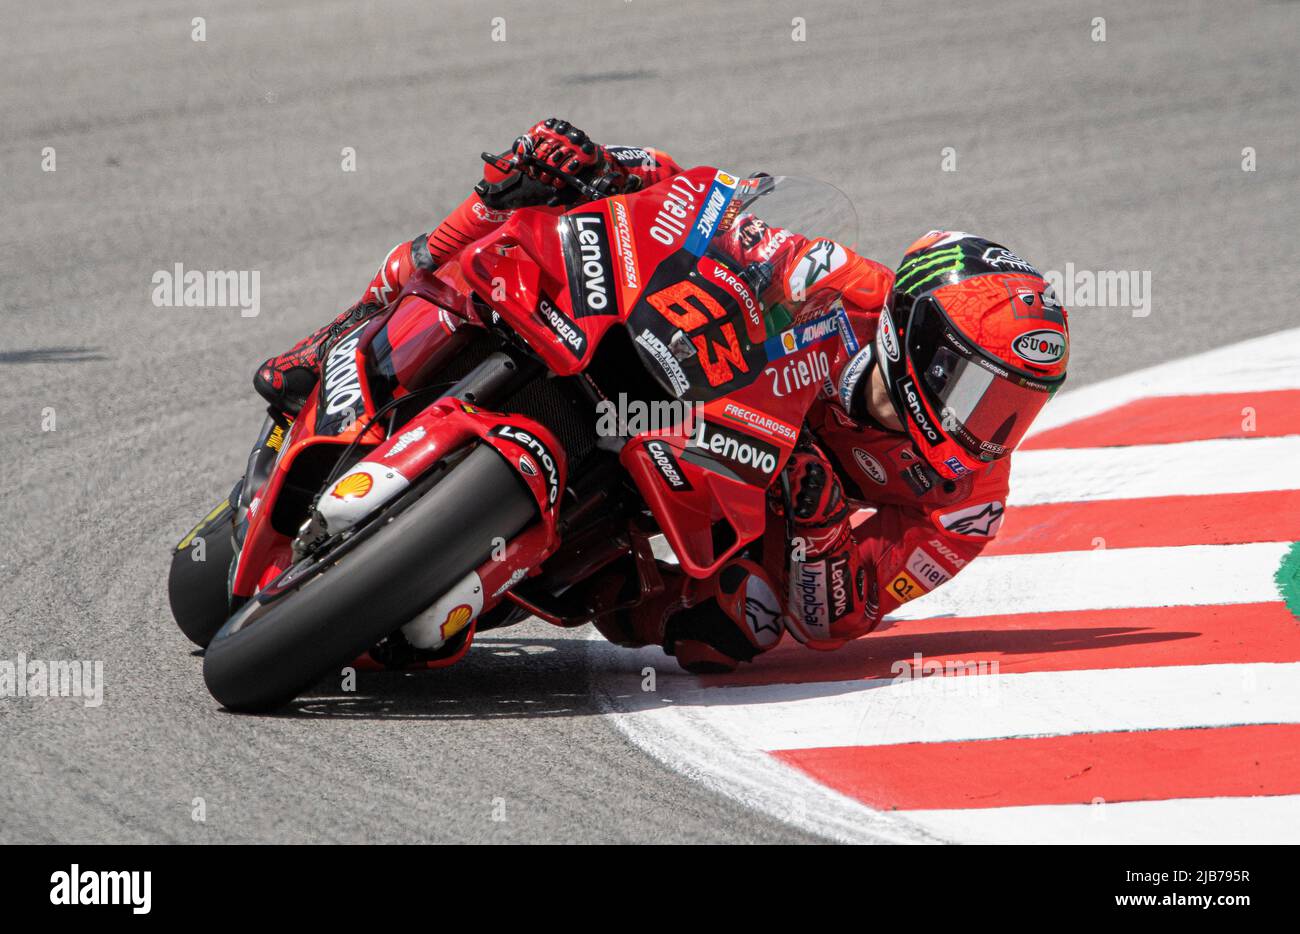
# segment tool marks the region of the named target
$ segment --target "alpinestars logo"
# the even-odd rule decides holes
[[[604,214],[594,212],[570,215],[566,218],[565,257],[571,285],[572,305],[575,317],[580,318],[590,315],[617,314],[617,303],[611,291],[612,277],[611,253]]]
[[[765,648],[770,647],[780,640],[783,629],[781,605],[776,595],[762,578],[752,573],[746,580],[744,612],[748,623],[759,645]]]
[[[899,383],[909,414],[920,432],[932,444],[942,443],[943,437],[934,426],[928,416],[911,378],[903,378]]]
[[[812,286],[844,264],[847,259],[847,253],[834,241],[824,239],[818,241],[805,253],[788,279],[789,292],[797,301],[801,300]]]
[[[1003,504],[998,500],[939,515],[939,521],[947,531],[960,535],[993,538],[1000,527],[1004,512]]]

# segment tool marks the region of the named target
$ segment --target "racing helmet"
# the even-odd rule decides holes
[[[1069,353],[1068,316],[1041,273],[1006,247],[963,232],[931,231],[909,247],[896,273],[893,289],[882,311],[876,337],[877,357],[892,404],[919,454],[942,477],[953,481],[1009,454],[1021,440],[1041,408],[1064,382]]]

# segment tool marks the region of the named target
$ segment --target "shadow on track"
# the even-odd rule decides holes
[[[479,638],[468,655],[459,663],[446,669],[409,671],[356,672],[356,691],[347,693],[326,681],[273,716],[294,719],[445,720],[522,719],[599,716],[600,712],[588,693],[584,671],[585,647],[582,639]]]
[[[90,347],[60,347],[52,347],[0,352],[0,364],[55,363],[76,363],[108,360],[110,358],[98,352],[98,348]]]
[[[470,653],[457,665],[439,670],[356,672],[356,691],[347,692],[324,682],[272,717],[313,719],[430,720],[534,719],[599,716],[602,709],[593,701],[585,674],[591,648],[597,647],[605,686],[633,710],[662,706],[667,696],[681,700],[700,689],[748,686],[784,682],[801,684],[809,696],[860,692],[868,680],[883,688],[892,682],[898,660],[910,660],[915,652],[934,659],[961,653],[1008,658],[1194,639],[1199,633],[1152,633],[1136,627],[1056,630],[978,631],[923,634],[893,633],[855,640],[831,658],[821,653],[799,652],[770,657],[733,675],[693,676],[679,670],[673,661],[655,649],[627,650],[579,639],[479,638]],[[764,703],[762,696],[711,691],[695,700],[713,705]],[[666,690],[645,692],[640,684],[646,664],[654,667]]]

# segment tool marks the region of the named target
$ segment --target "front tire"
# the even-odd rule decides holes
[[[200,648],[205,648],[229,616],[228,579],[230,564],[234,557],[233,524],[234,511],[228,499],[213,511],[174,549],[168,579],[169,604],[178,627],[187,638]]]
[[[247,712],[268,711],[284,705],[329,673],[335,672],[426,608],[490,555],[495,539],[510,540],[533,520],[538,508],[519,475],[493,448],[480,444],[416,502],[390,519],[379,517],[375,521],[388,523],[318,576],[265,606],[255,599],[227,621],[208,646],[204,661],[204,679],[212,696],[228,709]]]

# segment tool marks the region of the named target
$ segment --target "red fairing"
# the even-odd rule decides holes
[[[459,268],[469,286],[486,298],[557,374],[571,375],[585,368],[608,329],[627,320],[647,287],[646,276],[682,246],[691,218],[701,209],[703,196],[717,174],[715,169],[703,167],[690,170],[646,191],[607,199],[568,210],[537,208],[515,214],[488,238],[467,250]],[[613,256],[613,281],[583,276],[584,257],[594,243]],[[582,307],[575,307],[571,278],[584,282]]]
[[[565,486],[567,465],[563,450],[551,433],[535,421],[520,415],[496,413],[445,396],[403,426],[402,432],[367,454],[367,461],[378,460],[396,469],[408,479],[420,476],[442,458],[476,441],[493,446],[519,474],[537,502],[543,523],[552,529],[548,544],[558,541],[554,531],[559,497]]]

